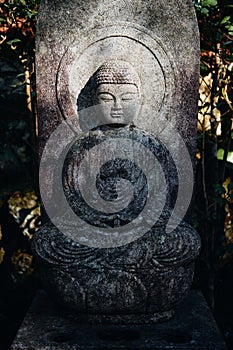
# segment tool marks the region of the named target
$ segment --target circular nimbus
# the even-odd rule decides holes
[[[77,112],[76,103],[78,96],[90,77],[102,63],[113,59],[124,60],[132,64],[139,73],[142,86],[144,102],[136,125],[150,131],[156,128],[157,121],[150,112],[151,107],[161,115],[166,115],[169,119],[174,106],[174,98],[177,88],[177,70],[174,57],[172,57],[169,49],[166,45],[160,38],[149,32],[145,31],[145,28],[138,25],[129,25],[128,23],[117,25],[113,23],[107,27],[107,35],[106,28],[98,28],[93,31],[89,31],[84,35],[85,39],[83,42],[80,38],[69,47],[60,61],[57,77],[57,83],[56,88],[58,105],[63,116],[68,121],[77,119]],[[81,129],[85,131],[89,130],[88,126],[79,119]],[[148,122],[144,123],[146,117]]]

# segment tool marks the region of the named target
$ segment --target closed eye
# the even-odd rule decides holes
[[[136,96],[136,94],[134,93],[125,93],[127,94],[122,94],[121,97],[122,100],[125,101],[130,101],[135,100]]]
[[[115,100],[114,99],[114,98],[111,94],[105,93],[99,93],[98,96],[100,100],[106,102]]]

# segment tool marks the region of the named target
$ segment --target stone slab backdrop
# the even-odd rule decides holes
[[[85,130],[89,127],[83,123],[77,110],[77,99],[88,80],[102,63],[112,59],[124,60],[132,64],[140,77],[142,94],[142,109],[137,121],[137,126],[155,135],[163,134],[163,139],[169,140],[170,146],[176,149],[175,153],[180,153],[176,133],[171,131],[171,123],[180,134],[187,146],[194,163],[195,152],[198,83],[199,65],[199,34],[193,5],[191,0],[173,0],[169,1],[161,0],[98,0],[94,1],[62,0],[42,0],[38,18],[36,53],[37,96],[39,123],[39,151],[41,155],[45,144],[61,122],[66,120],[68,124],[72,124],[71,130]],[[72,138],[71,131],[63,135],[57,134],[57,147],[51,156],[53,160],[59,153],[59,147]],[[50,185],[44,184],[45,192],[45,201],[51,197]],[[53,169],[47,166],[47,178],[51,183]],[[165,121],[170,121],[169,126]]]
[[[42,0],[38,17],[37,38],[37,78],[38,104],[40,119],[40,135],[45,141],[50,134],[63,118],[77,118],[76,98],[88,79],[103,62],[112,58],[125,60],[133,64],[139,74],[142,81],[144,102],[154,106],[154,115],[141,120],[139,124],[151,131],[158,125],[158,119],[161,114],[169,119],[176,119],[180,130],[186,139],[195,138],[193,131],[196,127],[196,101],[198,88],[199,44],[199,36],[192,0],[180,1],[149,0],[111,1],[82,1]]]
[[[89,314],[91,320],[106,320],[106,314],[110,323],[150,323],[162,321],[172,317],[175,305],[180,302],[191,286],[195,261],[200,249],[200,238],[190,224],[190,215],[186,214],[191,202],[193,192],[199,65],[199,45],[197,24],[192,1],[134,1],[78,1],[44,0],[41,4],[38,20],[36,62],[38,110],[39,121],[40,185],[41,198],[48,218],[33,237],[32,246],[44,285],[53,299],[75,313]]]

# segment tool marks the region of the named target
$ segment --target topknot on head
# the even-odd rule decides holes
[[[139,91],[140,85],[140,79],[136,71],[133,66],[129,63],[121,60],[112,60],[107,62],[106,62],[101,65],[94,74],[94,81],[96,86],[99,86],[101,84],[132,84],[136,86]]]

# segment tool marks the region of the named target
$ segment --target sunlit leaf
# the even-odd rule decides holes
[[[221,24],[223,24],[229,21],[231,17],[232,16],[225,16],[220,23]]]
[[[209,12],[210,11],[206,8],[202,8],[201,11],[202,14],[208,14]]]
[[[7,44],[11,46],[12,45],[16,43],[22,42],[21,41],[21,40],[17,38],[13,39],[9,41],[7,41]]]
[[[227,25],[226,28],[227,28],[229,32],[233,32],[233,25]]]
[[[217,6],[218,2],[217,4],[217,0],[206,0],[202,2],[202,6]]]
[[[223,186],[225,190],[225,192],[228,192],[228,187],[231,181],[231,178],[229,177],[223,182]]]
[[[16,76],[17,78],[21,77],[25,77],[25,74],[23,73],[21,73]]]

